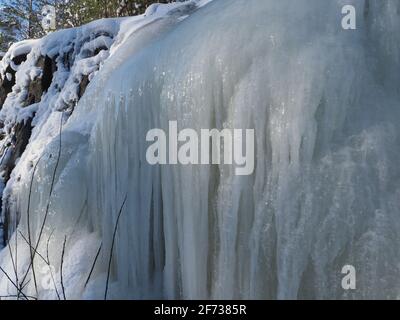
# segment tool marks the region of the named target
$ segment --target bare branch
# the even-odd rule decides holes
[[[63,244],[63,246],[61,258],[60,272],[61,284],[63,296],[64,300],[66,300],[65,290],[63,280],[63,264],[64,260],[65,248],[66,244],[67,236],[65,236]]]
[[[33,169],[33,170],[30,182],[29,192],[28,197],[27,216],[27,220],[28,238],[28,242],[30,249],[30,263],[32,267],[32,271],[35,289],[36,293],[38,292],[37,288],[36,273],[35,275],[34,264],[34,253],[32,243],[31,233],[30,218],[30,208],[32,191],[33,183],[35,174],[39,163],[42,157],[42,155],[41,155],[35,165]]]
[[[18,286],[10,277],[5,270],[1,267],[0,266],[0,271],[2,271],[10,282],[17,290],[18,294],[21,293],[23,297],[27,300],[28,300],[27,296],[22,292]]]
[[[112,242],[110,252],[108,266],[107,275],[105,292],[104,296],[104,300],[108,299],[107,298],[108,289],[109,281],[111,266],[113,251],[115,240],[117,229],[120,217],[127,199],[127,193],[121,206],[119,211],[114,229],[112,240]]]
[[[84,287],[86,287],[89,281],[96,264],[98,257],[102,247],[102,243],[101,243],[97,252],[94,260],[89,274],[85,283]]]
[[[43,221],[40,230],[33,254],[33,256],[26,272],[22,280],[21,285],[24,283],[29,272],[29,271],[33,264],[33,260],[37,251],[43,233],[44,227],[46,223],[49,212],[51,196],[53,191],[56,173],[57,171],[61,155],[62,145],[62,129],[63,113],[61,113],[60,125],[59,138],[59,148],[55,167],[53,171],[51,183],[48,197],[47,202],[46,209]]]

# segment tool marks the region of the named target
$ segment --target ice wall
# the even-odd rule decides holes
[[[103,298],[114,226],[121,206],[122,212],[117,231],[110,279],[109,298],[255,298],[259,299],[328,298],[397,298],[400,285],[400,229],[399,108],[400,6],[397,0],[378,1],[262,0],[215,0],[179,23],[156,22],[134,33],[116,51],[96,77],[63,128],[61,155],[48,219],[43,238],[48,239],[58,290],[63,240],[67,237],[63,271],[67,298]],[[256,140],[256,168],[252,176],[235,176],[233,166],[149,166],[146,161],[146,132],[154,127],[168,130],[168,120],[177,120],[179,128],[218,128],[254,129]],[[20,230],[26,230],[24,215],[29,202],[34,234],[38,235],[56,161],[55,155],[39,164],[33,179],[34,189],[30,203],[28,198],[31,175],[23,178],[12,194],[18,200],[15,212],[21,215]],[[29,249],[20,237],[14,238],[10,249],[3,249],[0,258],[3,267],[12,274],[11,254],[17,240],[19,265],[22,271],[29,262]],[[57,298],[47,268],[37,257],[36,266],[41,298]],[[357,10],[357,31],[344,31],[341,26],[341,9],[344,4],[353,4]],[[354,265],[357,271],[357,290],[343,291],[341,269],[346,264]],[[0,290],[9,292],[16,291],[5,277],[0,275]],[[57,154],[59,140],[57,136],[47,148],[47,154]],[[100,253],[88,285],[84,286],[100,244]],[[27,286],[28,294],[35,295],[32,281]],[[28,165],[22,159],[18,166]]]

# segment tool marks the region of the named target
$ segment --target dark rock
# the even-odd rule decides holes
[[[89,78],[86,74],[85,76],[83,76],[81,81],[79,85],[78,95],[79,99],[82,97],[85,92],[88,85],[90,81],[89,82]]]
[[[27,145],[28,145],[32,130],[32,124],[31,126],[32,118],[27,121],[16,124],[12,131],[11,143],[9,143],[7,149],[3,152],[10,152],[10,156],[2,166],[4,170],[3,173],[3,180],[5,184],[10,178],[12,171],[15,167],[17,159],[21,157],[22,154],[25,150]],[[9,210],[10,206],[8,203],[9,199],[6,198],[3,206],[2,206],[4,211],[2,212],[3,224],[2,228],[3,232],[3,243],[6,244],[8,240],[9,231],[13,229],[13,226],[10,226],[10,215]],[[0,206],[2,204],[0,201]],[[17,219],[18,222],[18,216]]]
[[[50,57],[46,56],[44,60],[43,68],[42,83],[42,92],[47,92],[51,84],[53,79],[53,75],[57,70],[57,66],[55,60],[55,59],[56,58],[52,59]]]
[[[5,76],[3,80],[0,80],[0,109],[1,109],[6,99],[8,94],[12,91],[12,88],[15,84],[15,75],[16,71],[9,66],[6,69],[5,73],[7,74],[7,73],[11,75],[11,79],[10,80],[6,77]],[[19,65],[26,61],[27,55],[28,54],[25,54],[18,56],[13,59],[14,64]]]
[[[0,109],[1,109],[6,99],[8,94],[12,91],[12,87],[14,86],[15,82],[15,72],[9,65],[6,69],[6,73],[8,73],[11,75],[11,79],[10,80],[6,77],[5,76],[3,80],[0,80]]]
[[[42,76],[31,81],[28,88],[28,96],[25,101],[23,105],[24,107],[40,102],[42,97],[43,93],[47,92],[48,89],[52,83],[53,75],[57,68],[55,61],[47,56],[45,57],[41,56],[38,60],[36,64],[42,71]]]

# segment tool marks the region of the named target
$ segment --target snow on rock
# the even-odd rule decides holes
[[[14,44],[12,45],[6,54],[5,53],[0,63],[0,75],[2,79],[4,78],[7,67],[10,66],[14,71],[18,71],[19,64],[16,64],[14,60],[18,57],[27,55],[31,52],[32,48],[38,41],[39,40],[26,40]]]

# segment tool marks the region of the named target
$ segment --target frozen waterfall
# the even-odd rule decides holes
[[[45,134],[51,126],[56,131],[62,121],[61,148],[49,212],[38,251],[45,255],[47,244],[53,271],[37,256],[34,263],[40,298],[57,298],[51,277],[59,281],[63,243],[66,238],[63,270],[66,298],[103,298],[114,227],[121,207],[112,260],[108,298],[175,298],[196,299],[397,298],[400,293],[400,32],[400,4],[398,0],[279,0],[215,0],[185,17],[178,14],[167,19],[154,22],[130,34],[128,39],[117,47],[91,83],[70,117],[54,111],[37,131],[15,169],[22,176],[6,196],[15,199],[10,209],[19,225],[8,246],[0,252],[0,264],[10,274],[14,274],[10,251],[18,260],[18,273],[23,277],[30,261],[30,250],[20,234],[26,234],[26,216],[29,204],[32,237],[37,239],[40,233],[60,143],[58,134],[41,148],[43,155],[36,169],[30,160],[38,151],[35,138]],[[174,165],[152,166],[146,162],[146,133],[153,128],[168,130],[169,120],[176,120],[180,128],[255,129],[255,170],[251,176],[236,176],[231,165]],[[357,10],[357,30],[343,30],[341,26],[341,7],[351,3]],[[357,290],[346,291],[341,288],[342,266],[352,264],[357,269]],[[14,285],[1,273],[0,293],[15,293]],[[100,246],[99,256],[87,285],[86,280]],[[36,294],[31,280],[25,292]]]

